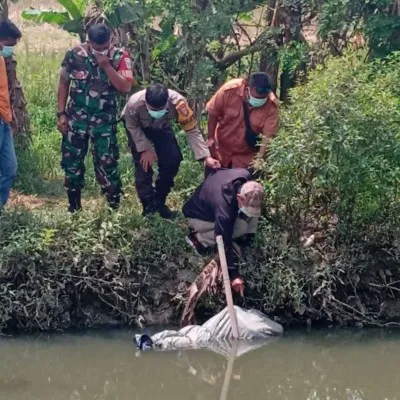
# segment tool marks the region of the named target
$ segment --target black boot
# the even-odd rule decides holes
[[[121,194],[112,194],[114,195],[107,196],[108,204],[110,209],[115,210],[117,210],[118,209],[120,204]]]
[[[158,211],[156,202],[154,198],[153,199],[145,200],[142,201],[142,209],[143,207],[142,216],[145,217],[153,217],[156,212]]]
[[[179,213],[176,211],[172,211],[168,206],[164,204],[165,205],[161,205],[158,210],[161,217],[167,219],[175,219],[179,217]]]
[[[69,203],[68,212],[73,213],[77,212],[77,211],[81,210],[81,192],[80,190],[76,190],[72,191],[73,190],[69,190],[67,191],[68,199]]]
[[[157,202],[157,210],[162,218],[169,219],[174,219],[178,218],[179,214],[178,212],[174,211],[171,210],[166,204],[166,197],[156,196]]]

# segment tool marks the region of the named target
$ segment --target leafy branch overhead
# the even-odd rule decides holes
[[[58,0],[62,11],[30,9],[24,11],[22,16],[28,20],[55,24],[70,32],[78,34],[81,40],[85,40],[86,27],[92,23],[100,21],[108,23],[117,33],[118,39],[131,50],[136,71],[144,84],[151,80],[160,80],[192,98],[196,104],[200,104],[228,77],[235,77],[257,70],[267,71],[271,76],[273,87],[277,88],[282,100],[287,101],[289,89],[305,79],[306,72],[322,61],[327,54],[341,55],[349,44],[362,45],[366,43],[369,47],[371,56],[383,56],[392,51],[400,49],[399,29],[400,23],[398,0],[195,0],[188,1],[174,0],[95,0],[91,2],[83,0]]]

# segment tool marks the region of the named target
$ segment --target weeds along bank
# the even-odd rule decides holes
[[[238,298],[238,304],[258,308],[287,325],[299,323],[390,325],[400,322],[399,207],[398,187],[400,175],[400,108],[400,57],[395,55],[386,60],[372,64],[364,63],[365,54],[350,54],[345,57],[330,60],[325,67],[310,74],[308,84],[293,91],[291,105],[282,111],[282,127],[270,150],[269,162],[263,168],[268,196],[255,247],[247,252],[241,269],[247,281],[245,304]],[[99,198],[88,156],[89,175],[85,211],[81,215],[72,217],[66,214],[59,159],[60,138],[54,127],[55,90],[58,62],[43,57],[48,65],[37,70],[37,75],[29,76],[31,64],[21,71],[33,117],[35,134],[32,149],[19,149],[20,169],[17,189],[24,193],[37,193],[55,200],[51,206],[43,206],[31,211],[21,208],[10,209],[1,219],[0,244],[0,323],[2,327],[23,330],[85,327],[100,323],[140,324],[173,320],[180,316],[183,293],[207,260],[194,256],[185,243],[186,224],[183,219],[174,224],[161,220],[143,221],[132,187],[132,170],[124,136],[121,131],[121,169],[127,193],[119,213],[109,215]],[[202,171],[187,152],[186,162],[182,164],[171,203],[178,208],[201,179]],[[221,308],[222,296],[203,300],[198,315]]]

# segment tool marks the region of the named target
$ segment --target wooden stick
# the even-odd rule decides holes
[[[224,285],[228,311],[230,316],[233,338],[234,340],[239,338],[236,316],[233,305],[231,286],[228,270],[225,251],[222,236],[218,235],[216,239],[223,276]]]

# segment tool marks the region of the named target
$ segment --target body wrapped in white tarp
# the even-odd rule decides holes
[[[172,330],[163,331],[152,336],[151,338],[154,348],[166,350],[200,349],[202,348],[209,349],[220,354],[225,355],[230,353],[232,333],[231,324],[228,309],[226,308],[211,318],[202,325],[190,325],[183,328],[178,331]],[[234,309],[236,314],[239,336],[237,356],[264,345],[266,341],[283,333],[283,329],[281,325],[273,321],[262,313],[256,310],[246,310],[234,305]]]

